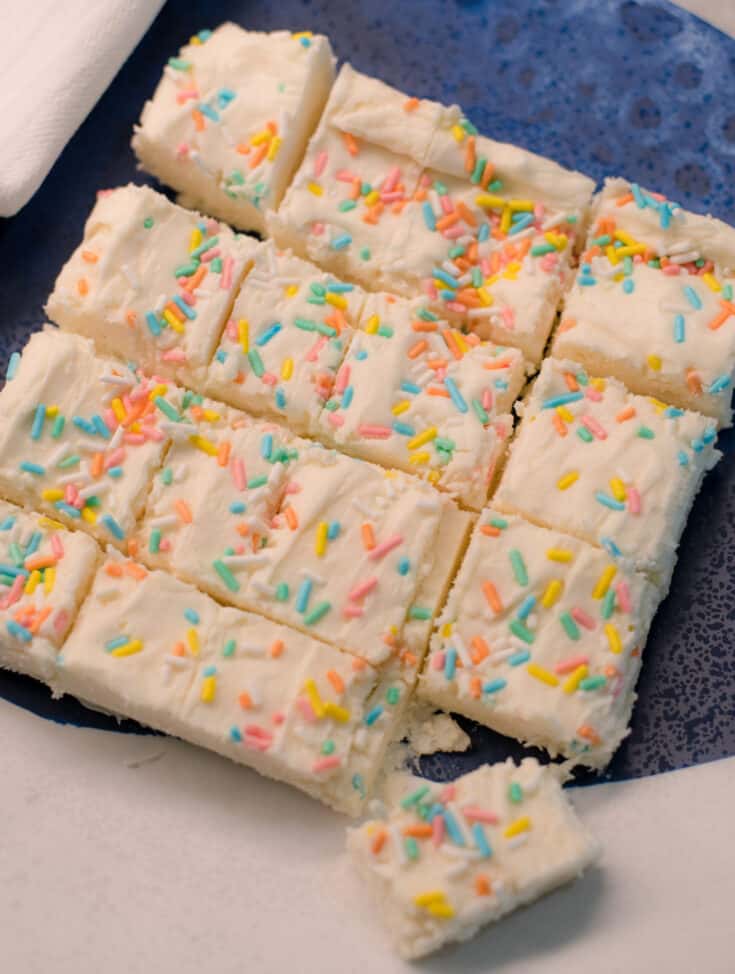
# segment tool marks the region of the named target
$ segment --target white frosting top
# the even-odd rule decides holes
[[[26,512],[0,500],[0,665],[47,680],[52,678],[56,663],[56,655],[76,617],[78,607],[89,586],[97,560],[98,548],[92,539],[81,533],[67,531],[61,524],[46,517]]]
[[[348,832],[348,847],[358,867],[373,888],[396,946],[403,957],[418,958],[450,941],[468,939],[479,927],[579,875],[598,855],[597,843],[579,821],[551,769],[542,767],[534,759],[525,759],[517,768],[512,761],[483,767],[442,786],[419,778],[409,779],[402,799],[391,805],[384,819],[372,820]]]
[[[361,288],[341,282],[288,252],[279,253],[269,240],[258,247],[253,267],[244,282],[208,373],[207,392],[254,413],[271,415],[285,419],[291,428],[301,432],[315,431],[317,417],[332,388],[334,378],[352,334],[351,325],[357,321],[364,297]]]
[[[334,73],[334,60],[328,39],[320,35],[246,31],[228,22],[213,31],[193,38],[167,65],[153,98],[146,103],[132,145],[146,167],[166,170],[164,177],[177,188],[185,188],[191,171],[211,184],[211,199],[216,202],[219,196],[245,221],[240,225],[253,226],[250,209],[267,210],[277,206],[326,98]]]
[[[527,401],[519,409],[524,417],[493,503],[501,509],[513,511],[604,546],[617,558],[667,580],[674,563],[680,536],[704,473],[719,460],[714,423],[699,414],[679,410],[652,399],[631,395],[617,380],[590,379],[576,363],[546,359]]]
[[[150,188],[130,185],[100,195],[85,225],[84,238],[59,275],[46,309],[49,317],[64,328],[93,338],[99,350],[134,362],[144,370],[188,381],[203,379],[203,371],[211,359],[237,289],[257,244],[253,238],[234,235],[230,228],[173,204]]]
[[[98,572],[91,592],[63,652],[57,687],[111,710],[134,717],[300,787],[344,811],[357,812],[409,691],[397,665],[378,671],[354,657],[256,615],[222,607],[199,591],[162,572],[147,573],[140,565],[114,557]]]
[[[423,694],[451,710],[467,713],[486,724],[591,766],[603,766],[626,734],[643,644],[661,593],[642,576],[623,571],[606,552],[557,531],[545,529],[522,519],[488,510],[482,515],[441,616],[422,683]]]
[[[497,460],[503,453],[513,422],[508,413],[526,378],[523,357],[517,349],[501,348],[463,334],[425,309],[422,300],[408,301],[383,294],[368,296],[362,317],[363,330],[354,335],[331,396],[320,418],[321,427],[339,447],[363,457],[419,475],[476,508],[483,505]]]

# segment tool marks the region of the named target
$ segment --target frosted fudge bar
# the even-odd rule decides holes
[[[202,31],[169,60],[153,98],[146,103],[131,143],[142,168],[185,195],[186,204],[206,211],[242,229],[265,230],[264,213],[277,206],[322,111],[334,77],[334,58],[326,36],[281,31],[270,33],[250,32],[227,22],[214,31]]]
[[[341,71],[301,167],[276,214],[269,215],[269,229],[277,242],[368,288],[394,292],[411,297],[424,292],[441,311],[467,321],[482,335],[498,343],[517,345],[531,361],[540,360],[572,258],[575,235],[594,188],[593,181],[532,153],[481,137],[458,109],[410,98],[346,66]]]
[[[643,646],[660,593],[644,576],[622,570],[605,550],[560,533],[490,509],[483,512],[438,624],[420,687],[425,698],[448,711],[462,713],[498,731],[593,767],[603,767],[627,733]]]
[[[313,432],[318,429],[318,416],[331,391],[363,302],[363,293],[360,288],[342,282],[287,252],[280,252],[269,240],[258,247],[253,266],[242,287],[209,370],[206,388],[209,394],[258,415],[269,415],[286,421],[297,432]]]
[[[143,511],[149,483],[161,461],[170,426],[180,421],[182,404],[179,391],[152,380],[114,360],[96,356],[91,341],[48,327],[32,335],[19,360],[14,360],[7,383],[0,394],[0,412],[5,417],[0,432],[0,494],[20,505],[45,511],[66,524],[85,529],[103,541],[123,547]]]
[[[118,556],[109,558],[99,571],[61,656],[56,689],[210,749],[273,778],[287,782],[347,813],[356,814],[373,781],[411,689],[395,661],[379,670],[354,657],[259,616],[222,606],[192,587],[161,571],[147,572],[141,565]]]
[[[416,778],[401,799],[391,804],[385,815],[348,831],[347,845],[356,867],[374,893],[395,948],[406,959],[419,958],[453,941],[464,941],[474,935],[482,926],[576,878],[598,857],[598,844],[577,817],[552,770],[528,758],[517,767],[512,761],[483,767],[448,784],[436,784]]]
[[[118,356],[148,371],[171,377],[196,387],[204,381],[204,370],[210,362],[241,281],[256,249],[255,239],[236,235],[227,227],[174,204],[149,188],[131,185],[101,193],[87,221],[82,242],[61,271],[45,309],[50,318],[64,329],[93,339],[99,352]]]
[[[566,307],[552,348],[555,356],[577,360],[594,373],[616,376],[636,393],[655,395],[672,404],[711,415],[722,425],[731,424],[731,403],[735,362],[735,229],[716,219],[687,212],[675,203],[621,179],[610,179],[600,194],[580,270],[565,303]]]
[[[323,432],[339,449],[391,467],[402,469],[422,477],[475,509],[482,507],[513,426],[509,412],[526,378],[523,356],[517,349],[500,347],[480,340],[475,334],[465,335],[427,309],[422,299],[411,301],[381,294],[367,296],[362,318],[362,329],[353,336],[347,355],[336,377],[332,394],[319,418]]]
[[[50,683],[55,676],[57,655],[76,617],[79,607],[89,588],[98,560],[98,548],[92,539],[81,533],[69,532],[59,523],[44,516],[27,512],[0,500],[0,666]]]
[[[579,364],[547,359],[522,410],[522,421],[493,502],[499,509],[514,512],[605,547],[614,558],[654,577],[665,589],[674,566],[678,544],[690,509],[705,474],[719,459],[714,420],[630,393],[618,380],[589,377]]]

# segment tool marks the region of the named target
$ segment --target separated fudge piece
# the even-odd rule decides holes
[[[250,32],[228,22],[214,31],[202,31],[180,50],[179,56],[170,58],[153,98],[147,102],[131,143],[142,167],[170,186],[184,193],[187,203],[243,229],[265,230],[264,214],[279,203],[321,113],[334,78],[334,58],[326,36],[278,31],[271,33]]]
[[[254,265],[239,294],[210,369],[206,389],[212,395],[256,414],[264,414],[284,419],[293,430],[313,433],[318,427],[318,416],[332,389],[335,375],[344,355],[363,302],[362,289],[337,280],[287,252],[279,252],[269,240],[257,249]]]
[[[92,539],[83,534],[69,532],[59,523],[43,516],[26,512],[0,500],[0,666],[50,683],[55,676],[57,655],[76,617],[80,605],[89,589],[97,563],[99,549]]]
[[[604,766],[627,733],[643,645],[661,593],[643,576],[620,569],[604,550],[516,517],[487,510],[481,517],[438,624],[420,687],[425,698],[447,710],[462,713],[500,732],[595,768]]]
[[[565,302],[566,308],[552,348],[555,356],[575,359],[595,373],[616,376],[636,393],[652,394],[678,406],[711,415],[723,426],[731,423],[732,382],[735,371],[735,229],[715,219],[686,212],[675,203],[620,179],[608,180],[598,202],[580,271]]]
[[[465,335],[426,309],[422,300],[409,301],[382,294],[367,297],[362,320],[364,329],[355,334],[320,422],[326,436],[347,452],[421,476],[474,508],[482,508],[512,427],[512,418],[508,413],[526,378],[522,354],[516,349],[497,347],[472,335]]]
[[[103,541],[123,546],[143,512],[148,486],[162,458],[169,427],[181,420],[181,391],[173,389],[173,399],[166,384],[155,382],[119,362],[96,356],[91,341],[48,327],[32,335],[19,361],[14,361],[5,387],[0,394],[0,412],[5,417],[0,434],[0,493],[14,502],[46,511],[65,523],[85,529]]]
[[[615,559],[650,574],[665,589],[675,562],[678,544],[690,509],[706,471],[714,465],[721,455],[715,447],[716,433],[713,421],[696,413],[670,407],[654,399],[633,395],[617,380],[590,378],[578,364],[547,359],[522,410],[522,421],[494,500],[494,505],[604,546]]]
[[[404,958],[418,958],[450,942],[466,940],[487,924],[578,876],[598,857],[598,844],[575,815],[552,769],[528,758],[516,767],[512,761],[481,768],[446,785],[416,779],[401,801],[392,802],[384,818],[371,821],[348,831],[348,848],[359,871],[373,891],[396,948]]]
[[[540,360],[573,255],[575,233],[593,191],[593,181],[534,154],[481,137],[457,109],[409,98],[345,66],[337,80],[317,133],[278,213],[268,219],[275,240],[366,286],[412,296],[425,291],[442,312],[466,319],[483,337],[518,346],[531,361]]]
[[[165,375],[196,387],[201,385],[245,271],[255,253],[255,239],[236,235],[227,227],[173,204],[150,188],[131,185],[101,194],[86,223],[83,241],[63,268],[45,309],[50,318],[65,330],[92,337],[99,352],[118,356],[147,371]]]
[[[140,564],[117,557],[110,557],[99,571],[61,658],[55,689],[213,750],[273,778],[289,783],[341,810],[355,815],[369,791],[411,690],[396,660],[377,670],[353,656],[256,615],[224,607],[194,588],[161,571],[147,572]]]

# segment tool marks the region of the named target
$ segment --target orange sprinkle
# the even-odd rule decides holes
[[[412,667],[417,665],[418,661],[417,657],[412,652],[406,651],[401,655],[401,659],[404,664]]]
[[[478,874],[475,878],[475,891],[478,896],[485,896],[490,895],[491,887],[489,880],[484,874]]]
[[[141,566],[133,562],[126,562],[124,569],[124,572],[130,576],[139,580],[144,579],[147,575],[147,571]]]
[[[236,525],[236,530],[241,537],[247,537],[250,533],[250,525],[246,522],[241,522]]]
[[[131,328],[135,328],[137,323],[137,316],[136,312],[132,310],[128,310],[125,315],[127,323]]]
[[[217,462],[220,467],[225,467],[228,465],[231,451],[231,442],[227,440],[223,440],[219,445],[217,453]]]
[[[88,250],[83,250],[81,255],[85,262],[93,264],[97,262],[99,258],[97,254]]]
[[[104,468],[104,454],[98,452],[93,455],[92,461],[90,469],[91,474],[95,479],[102,475]]]
[[[561,320],[558,330],[559,334],[566,332],[574,328],[577,324],[576,319],[568,317]]]
[[[179,641],[173,646],[172,650],[172,654],[178,657],[182,657],[186,656],[186,648],[184,643]]]
[[[52,611],[51,606],[46,606],[37,613],[32,623],[29,627],[31,632],[35,634],[39,631],[40,627]]]
[[[269,148],[269,142],[264,142],[257,147],[253,152],[248,164],[249,169],[253,170],[264,160]]]
[[[354,671],[361,671],[366,668],[367,664],[365,661],[358,657],[353,658],[351,665]]]
[[[272,658],[277,658],[281,656],[284,650],[285,646],[284,641],[280,639],[276,639],[272,644],[269,649],[269,653]]]
[[[711,330],[718,330],[730,316],[735,314],[735,304],[734,304],[721,298],[720,302],[721,310],[719,314],[708,323],[708,328]]]
[[[492,537],[496,537],[500,536],[500,529],[492,525],[489,524],[480,526],[480,531],[483,535]]]
[[[616,422],[620,423],[632,418],[636,415],[636,409],[632,406],[628,406],[619,412],[616,416]]]
[[[445,388],[441,387],[427,387],[426,390],[427,394],[434,396],[440,396],[446,398],[450,398],[450,394]]]
[[[106,574],[112,577],[122,577],[122,568],[118,563],[114,562],[110,562],[106,564],[105,569]]]
[[[568,388],[571,392],[575,392],[579,390],[579,384],[576,378],[572,373],[568,372],[563,373],[566,384]]]
[[[490,182],[491,182],[494,171],[494,168],[490,162],[487,162],[484,168],[482,176],[480,181],[480,185],[483,190],[486,190]]]
[[[436,332],[438,329],[436,322],[416,320],[411,323],[412,330],[419,332]]]
[[[451,227],[460,220],[460,213],[456,210],[446,214],[438,220],[436,222],[436,229],[441,232]]]
[[[568,432],[563,420],[555,411],[552,418],[552,422],[559,436],[563,437],[567,436]]]
[[[184,523],[188,524],[192,523],[193,519],[191,508],[185,500],[181,499],[177,499],[174,504],[174,508],[180,519]]]
[[[407,355],[410,359],[417,359],[422,353],[428,349],[428,342],[422,339],[416,343],[408,350]]]
[[[577,730],[577,735],[589,741],[594,745],[600,745],[601,740],[593,727],[587,724],[583,724]]]
[[[484,368],[489,371],[500,370],[510,367],[511,363],[510,359],[506,358],[502,358],[500,359],[495,359],[488,362],[484,363]]]
[[[252,708],[252,699],[247,691],[242,691],[238,696],[238,701],[241,708],[245,710],[248,710]]]
[[[471,227],[476,227],[478,222],[475,216],[462,200],[458,200],[456,203],[456,211],[461,217],[463,221]],[[472,256],[468,255],[471,264],[473,261]],[[476,251],[476,244],[473,240],[473,244]]]
[[[82,296],[86,296],[89,291],[89,286],[88,281],[84,278],[80,278],[77,282],[77,287],[78,293]]]
[[[500,614],[503,610],[503,605],[498,592],[494,584],[490,581],[486,581],[482,583],[482,590],[491,609],[496,614]]]
[[[702,385],[701,378],[696,370],[690,368],[686,370],[686,383],[689,390],[693,395],[701,395],[702,391]]]
[[[201,112],[197,109],[193,109],[191,115],[194,122],[195,127],[196,131],[200,132],[204,130],[205,126],[204,118]]]
[[[139,549],[139,543],[137,539],[132,538],[128,540],[127,547],[127,554],[132,557],[136,557],[138,553]]]
[[[388,838],[388,834],[385,829],[381,829],[374,837],[371,846],[371,850],[374,855],[379,854]]]
[[[284,509],[284,515],[290,529],[294,531],[298,528],[299,522],[297,514],[293,507],[290,505]]]
[[[414,824],[404,827],[402,831],[404,835],[416,838],[431,838],[433,831],[432,825],[421,823],[419,824]]]
[[[415,97],[411,97],[405,101],[403,107],[404,111],[409,112],[413,112],[418,108],[419,104],[419,99]]]
[[[470,644],[472,648],[471,657],[474,664],[477,665],[489,656],[490,651],[487,643],[483,637],[478,635],[472,639]]]
[[[351,156],[357,156],[359,152],[359,147],[357,141],[351,133],[345,132],[342,134],[346,149]]]
[[[621,207],[634,200],[634,197],[632,193],[627,193],[620,197],[616,201],[616,206]]]
[[[462,359],[463,355],[454,335],[450,329],[444,329],[442,332],[442,336],[456,361]]]
[[[186,290],[193,291],[198,287],[208,270],[207,266],[205,264],[201,264],[197,270],[188,280],[186,286]]]
[[[480,678],[476,676],[472,676],[470,680],[470,693],[472,697],[476,699],[480,699],[482,694],[482,682]]]
[[[364,548],[369,551],[375,548],[376,544],[373,528],[369,522],[364,522],[361,528],[362,539]]]
[[[327,673],[327,677],[337,693],[342,694],[345,688],[344,682],[339,674],[334,670],[329,670]]]
[[[476,162],[475,141],[476,143],[475,136],[469,136],[466,142],[464,164],[465,172],[470,173],[474,170]]]
[[[24,566],[27,570],[32,571],[38,569],[42,569],[53,566],[57,563],[57,558],[53,555],[36,555],[25,560]]]
[[[238,143],[236,147],[236,151],[240,154],[245,155],[249,154],[251,150],[249,145],[245,143]]]

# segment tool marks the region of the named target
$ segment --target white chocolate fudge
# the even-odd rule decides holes
[[[45,511],[67,524],[85,529],[103,541],[123,546],[143,511],[149,483],[161,461],[172,417],[178,423],[182,404],[180,390],[174,390],[173,402],[167,385],[149,379],[118,362],[95,355],[92,341],[48,327],[32,335],[12,376],[0,394],[0,411],[5,418],[0,431],[0,494],[21,505]]]
[[[603,767],[627,733],[643,646],[660,593],[644,576],[620,569],[607,552],[572,537],[490,509],[482,513],[438,624],[428,662],[421,681],[421,692],[428,700],[448,711],[462,713],[498,731],[592,767]]]
[[[669,406],[654,399],[633,395],[616,379],[589,378],[580,365],[547,358],[527,400],[519,408],[523,418],[493,502],[501,510],[514,512],[605,547],[616,560],[652,575],[665,590],[675,563],[678,544],[690,509],[705,474],[719,459],[714,422],[706,417]]]
[[[715,219],[686,212],[676,204],[620,179],[608,180],[600,196],[579,273],[565,301],[565,311],[553,345],[554,356],[578,360],[591,372],[615,376],[636,393],[653,395],[678,406],[711,415],[722,425],[731,424],[731,402],[735,372],[735,229]]]
[[[481,137],[457,109],[411,99],[345,66],[337,80],[318,131],[278,213],[268,219],[274,239],[371,288],[395,292],[409,297],[425,292],[442,311],[468,321],[483,337],[519,347],[534,362],[541,358],[573,256],[575,233],[593,191],[593,181],[534,154]]]
[[[41,515],[32,514],[0,500],[0,666],[48,682],[54,679],[57,655],[76,617],[80,604],[88,591],[97,562],[99,549],[92,539],[81,533],[70,533],[59,523]]]
[[[85,226],[83,241],[61,271],[46,307],[48,316],[64,329],[93,339],[100,353],[115,355],[147,371],[170,377],[198,388],[202,383],[241,281],[258,245],[254,238],[235,235],[228,227],[175,205],[151,188],[131,185],[100,194]]]
[[[312,638],[258,616],[221,605],[192,587],[161,571],[148,572],[140,565],[117,556],[109,558],[99,570],[61,657],[55,687],[97,707],[134,719],[212,750],[267,775],[293,785],[349,814],[357,813],[370,790],[411,690],[414,670],[409,667],[407,681],[397,660],[381,670]]]
[[[497,467],[504,454],[513,422],[509,412],[526,378],[523,356],[517,349],[497,347],[472,335],[466,336],[425,308],[422,299],[411,301],[382,294],[368,296],[363,313],[363,330],[354,335],[344,362],[339,371],[332,396],[319,418],[323,431],[339,449],[384,465],[406,470],[449,492],[471,508],[482,508]]]
[[[146,103],[131,144],[142,167],[183,194],[187,203],[243,229],[265,230],[264,214],[278,205],[320,115],[334,78],[334,58],[326,36],[284,31],[265,33],[249,31],[227,22],[213,32],[202,31],[170,59],[152,99]]]
[[[297,432],[315,432],[318,428],[318,415],[330,395],[337,370],[341,363],[362,305],[363,291],[354,285],[341,282],[288,252],[279,252],[269,240],[258,247],[253,267],[242,286],[209,371],[206,389],[209,394],[258,415],[268,415],[281,419]]]
[[[373,893],[397,951],[407,959],[419,958],[451,942],[468,940],[483,926],[581,875],[598,857],[598,843],[582,825],[551,767],[542,767],[533,759],[525,759],[518,767],[511,761],[481,768],[442,786],[415,777],[401,800],[391,802],[385,816],[348,830],[347,846],[357,868]]]

